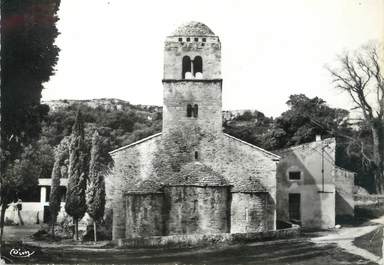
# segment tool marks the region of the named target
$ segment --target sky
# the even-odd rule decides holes
[[[338,55],[344,52],[357,49],[368,42],[384,39],[384,0],[190,0],[142,0],[138,1],[122,0],[62,0],[58,15],[60,20],[56,25],[61,33],[55,42],[61,49],[55,75],[44,86],[42,100],[69,99],[118,98],[136,104],[162,105],[163,48],[165,37],[171,34],[179,25],[189,21],[198,21],[207,25],[220,38],[222,49],[223,110],[256,109],[268,116],[278,116],[287,109],[286,102],[291,94],[303,93],[310,97],[321,96],[330,106],[348,109],[352,107],[352,103],[347,94],[335,89],[331,82],[331,77],[325,66],[335,66]]]

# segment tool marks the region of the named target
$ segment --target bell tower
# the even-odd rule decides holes
[[[167,137],[168,134],[173,134],[178,132],[186,138],[187,144],[200,145],[203,140],[204,143],[204,137],[218,137],[222,132],[222,90],[221,67],[221,44],[219,38],[205,25],[199,22],[189,22],[177,28],[175,32],[166,38],[164,51],[163,106],[163,136]]]

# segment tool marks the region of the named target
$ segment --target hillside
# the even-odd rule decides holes
[[[43,124],[42,135],[51,146],[57,146],[64,137],[70,135],[75,118],[76,112],[80,109],[84,118],[86,129],[86,136],[90,136],[93,132],[95,128],[99,129],[103,135],[109,139],[110,143],[109,149],[111,150],[130,143],[157,132],[161,131],[161,116],[162,108],[157,106],[135,105],[129,103],[129,102],[117,99],[96,99],[92,100],[62,100],[48,101],[42,102],[50,107],[48,116]]]
[[[107,111],[124,111],[132,109],[140,109],[153,112],[154,111],[161,112],[162,107],[150,105],[133,105],[126,101],[118,99],[112,98],[100,98],[102,99],[79,100],[68,100],[66,99],[62,100],[58,100],[44,101],[41,103],[49,106],[51,112],[54,112],[62,110],[72,105],[80,105],[89,107],[94,109],[101,108]]]
[[[90,136],[96,127],[110,140],[110,150],[126,145],[161,131],[162,125],[162,107],[149,105],[134,105],[126,101],[118,99],[104,99],[80,100],[56,100],[42,102],[49,106],[50,110],[47,118],[43,124],[43,136],[50,145],[54,147],[59,144],[64,137],[70,135],[77,110],[81,109],[86,125],[86,134]],[[223,130],[228,133],[254,144],[261,144],[262,140],[258,139],[257,134],[263,134],[272,124],[272,119],[266,118],[263,113],[257,111],[243,110],[236,110],[232,111],[223,111]]]
[[[51,113],[61,111],[66,109],[71,106],[75,105],[84,106],[94,109],[100,108],[106,111],[128,111],[133,109],[137,111],[149,112],[152,113],[156,112],[161,113],[162,111],[162,106],[148,105],[133,105],[126,101],[120,99],[110,98],[103,98],[99,99],[79,100],[69,100],[65,99],[63,100],[59,100],[43,101],[42,104],[48,105]],[[257,110],[242,109],[238,110],[222,110],[223,118],[224,122],[233,120],[237,118],[247,112],[257,113]]]

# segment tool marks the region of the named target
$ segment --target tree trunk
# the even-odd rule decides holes
[[[377,121],[379,122],[374,123],[372,127],[373,150],[374,172],[374,181],[375,185],[376,193],[383,194],[384,192],[384,126],[381,121]]]
[[[52,224],[52,237],[55,238],[54,228],[55,224],[53,222]]]
[[[76,217],[75,222],[75,240],[78,241],[79,240],[78,237],[79,239],[78,234],[78,220]]]
[[[2,243],[3,238],[4,226],[5,212],[7,207],[6,206],[5,202],[2,202],[1,209],[0,226],[0,243]]]
[[[97,242],[97,232],[96,228],[97,228],[96,220],[94,220],[93,224],[94,222],[94,241]]]

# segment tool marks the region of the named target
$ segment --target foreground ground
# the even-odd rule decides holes
[[[211,248],[177,249],[119,249],[108,247],[104,241],[95,245],[91,243],[82,244],[70,242],[52,243],[31,241],[29,235],[36,231],[37,227],[6,227],[6,244],[2,246],[2,253],[7,262],[18,263],[95,263],[136,264],[287,264],[291,265],[308,264],[314,265],[321,264],[335,265],[340,264],[380,264],[382,241],[382,228],[378,225],[370,225],[357,228],[345,228],[331,232],[315,233],[306,234],[297,239],[281,240]],[[34,253],[28,257],[13,257],[9,254],[13,248],[25,252]],[[21,238],[25,238],[20,242],[15,242]]]

